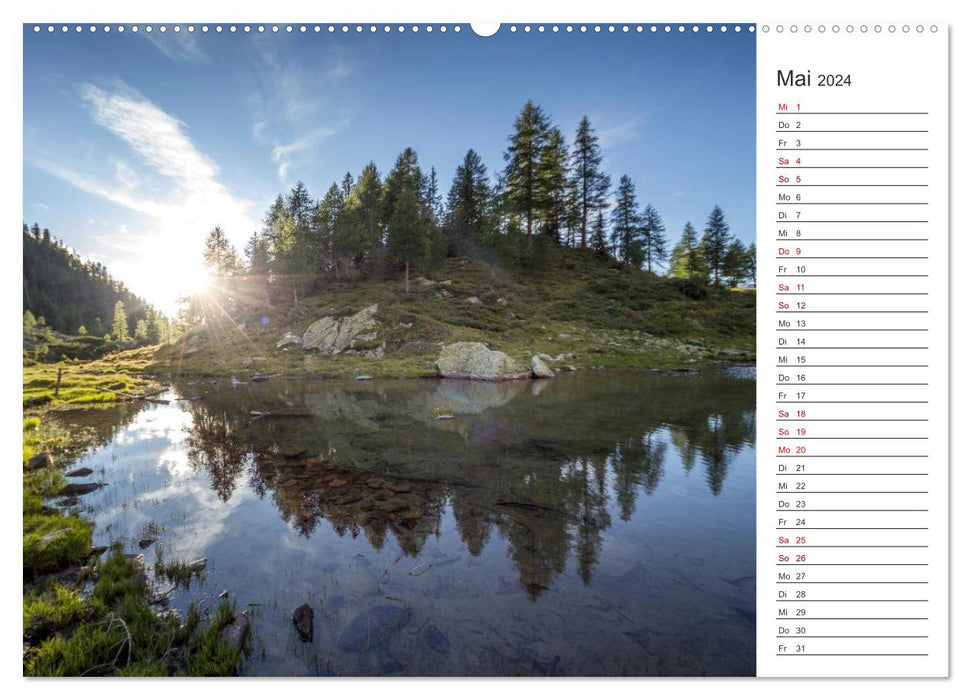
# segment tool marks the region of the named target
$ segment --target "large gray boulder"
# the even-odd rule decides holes
[[[462,378],[495,381],[529,378],[531,371],[520,365],[503,352],[489,350],[484,344],[477,342],[458,342],[444,347],[436,363],[439,374],[447,378]]]
[[[353,348],[359,343],[368,343],[377,339],[378,322],[374,317],[379,306],[375,304],[365,308],[353,315],[341,318],[324,317],[311,324],[304,333],[302,344],[305,350],[315,350],[328,355],[337,354]]]

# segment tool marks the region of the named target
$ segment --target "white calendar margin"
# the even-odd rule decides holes
[[[906,34],[899,23],[869,23],[865,33],[857,23],[849,33],[845,24],[823,23],[800,23],[775,21],[758,23],[757,68],[757,242],[759,254],[757,436],[757,674],[761,677],[936,677],[948,676],[948,312],[948,137],[947,24],[936,23],[937,33],[929,31],[934,22],[910,23]],[[775,452],[777,380],[776,283],[776,194],[777,102],[795,102],[794,95],[804,99],[812,110],[867,110],[929,111],[931,168],[928,172],[930,259],[928,334],[931,403],[928,446],[931,500],[927,595],[932,628],[928,657],[778,657],[777,626],[795,624],[776,620],[778,607],[788,607],[776,601],[778,568],[776,561],[777,482]],[[777,69],[853,75],[851,87],[778,88]],[[840,284],[864,289],[863,282],[847,281]],[[853,524],[863,525],[866,519],[859,515]],[[787,640],[791,652],[797,640]]]

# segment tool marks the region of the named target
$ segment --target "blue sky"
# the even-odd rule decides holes
[[[83,256],[104,262],[115,276],[168,312],[199,270],[203,236],[219,223],[241,249],[275,196],[301,179],[317,197],[349,169],[355,175],[371,159],[384,174],[404,147],[416,148],[423,168],[436,167],[444,191],[467,148],[477,149],[492,174],[499,169],[515,115],[528,98],[541,105],[571,140],[580,116],[588,115],[601,140],[605,167],[615,184],[623,173],[634,179],[640,204],[654,204],[675,240],[687,220],[700,230],[714,203],[722,206],[733,232],[746,243],[754,240],[755,176],[755,36],[750,34],[550,33],[501,32],[489,38],[478,37],[465,26],[460,34],[229,33],[36,33],[24,27],[24,220],[46,226]]]

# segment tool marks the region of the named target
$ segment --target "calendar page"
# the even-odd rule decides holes
[[[714,20],[569,22],[327,21],[320,13],[289,23],[215,12],[209,21],[125,22],[77,13],[22,22],[22,233],[23,609],[22,676],[412,677],[945,678],[950,675],[949,350],[950,295],[950,25],[945,21]]]

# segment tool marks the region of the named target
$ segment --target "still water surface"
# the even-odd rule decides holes
[[[222,590],[252,617],[253,645],[241,672],[258,675],[746,675],[755,673],[754,368],[727,368],[690,376],[644,373],[587,372],[544,381],[493,383],[452,380],[341,382],[274,381],[236,386],[205,381],[175,385],[166,404],[66,413],[77,426],[98,429],[104,440],[73,465],[95,470],[88,480],[107,484],[74,506],[96,523],[95,544],[123,541],[127,551],[142,551],[151,576],[154,562],[208,558],[204,576],[168,596],[173,607],[184,611],[191,601],[214,609]],[[291,623],[292,610],[306,602],[315,612],[313,641],[302,641]]]

